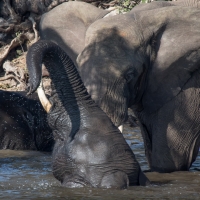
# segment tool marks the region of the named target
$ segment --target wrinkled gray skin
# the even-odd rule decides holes
[[[63,5],[56,8],[54,8],[53,11],[43,15],[41,19],[40,28],[40,35],[42,39],[46,39],[49,37],[53,41],[59,44],[60,47],[64,49],[75,64],[77,65],[76,62],[77,55],[84,49],[85,41],[85,36],[87,28],[95,21],[102,18],[109,13],[108,11],[99,9],[89,4],[82,2],[69,2],[61,4]],[[49,20],[53,20],[54,24],[53,22]]]
[[[139,120],[144,140],[146,154],[151,171],[170,172],[180,170],[188,170],[195,159],[197,155],[200,142],[200,114],[199,110],[200,88],[200,79],[199,75],[200,59],[200,11],[195,8],[176,6],[172,6],[162,7],[155,10],[147,9],[143,12],[131,12],[126,14],[103,18],[97,16],[104,16],[105,11],[95,8],[90,5],[78,2],[68,2],[59,6],[43,16],[40,26],[41,38],[52,40],[58,44],[76,61],[78,69],[84,83],[92,97],[100,106],[117,126],[123,123],[127,116],[127,108],[131,107]]]
[[[30,93],[34,92],[37,88],[41,80],[41,74],[42,62],[44,63],[51,76],[53,94],[50,99],[52,106],[48,116],[48,123],[52,126],[55,141],[52,162],[54,176],[66,187],[89,187],[112,188],[124,189],[131,185],[146,185],[148,180],[141,170],[139,165],[132,151],[121,134],[108,117],[97,105],[91,98],[86,89],[81,79],[75,66],[71,60],[63,50],[52,42],[42,40],[32,45],[28,51],[26,60],[30,78]]]
[[[23,150],[31,150],[48,151],[52,151],[54,142],[51,129],[48,125],[47,120],[47,115],[42,106],[38,100],[38,98],[35,98],[34,95],[29,98],[25,97],[25,93],[21,92],[20,93],[4,91],[0,91],[0,125],[1,123],[0,130],[0,149]]]

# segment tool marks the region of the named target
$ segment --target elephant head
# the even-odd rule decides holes
[[[78,69],[86,87],[91,96],[111,119],[116,126],[123,124],[127,119],[128,107],[134,104],[140,110],[141,108],[139,102],[143,93],[145,84],[145,79],[147,71],[147,67],[150,61],[149,56],[149,52],[145,51],[150,47],[150,43],[143,43],[142,38],[143,36],[141,32],[137,32],[137,28],[134,24],[127,27],[123,27],[123,23],[118,25],[119,18],[126,23],[126,16],[115,16],[115,20],[111,21],[109,17],[102,20],[97,21],[88,28],[85,40],[85,49],[77,56]],[[131,30],[139,37],[135,37]],[[99,27],[104,27],[103,29],[99,29]]]
[[[52,151],[53,147],[53,143],[54,143],[51,129],[47,123],[47,115],[39,101],[34,95],[28,98],[25,96],[25,92],[21,92],[15,93],[17,92],[0,91],[0,121],[1,125],[0,130],[0,149],[23,150]]]
[[[90,187],[117,188],[126,188],[130,185],[144,185],[149,181],[142,172],[138,163],[132,151],[119,131],[113,124],[108,117],[97,105],[91,98],[86,89],[82,81],[74,64],[64,51],[58,46],[52,42],[41,40],[30,47],[27,54],[27,65],[30,77],[30,93],[35,92],[41,81],[41,67],[43,62],[50,74],[52,81],[52,87],[53,93],[49,100],[50,106],[48,110],[48,122],[53,130],[55,142],[53,153],[53,174],[65,187],[81,187],[85,186]],[[42,105],[46,105],[45,100]]]
[[[42,38],[52,40],[61,45],[66,52],[75,52],[76,64],[84,84],[91,96],[111,119],[113,123],[117,126],[121,124],[126,120],[128,107],[132,108],[139,120],[142,133],[144,140],[145,151],[150,167],[153,171],[168,172],[179,170],[188,170],[197,155],[200,142],[198,102],[199,97],[198,92],[199,85],[198,78],[198,70],[200,63],[200,25],[198,21],[200,14],[199,9],[179,6],[160,6],[160,3],[155,9],[137,10],[121,15],[97,18],[103,11],[84,3],[78,2],[63,3],[63,7],[58,7],[43,16],[40,26],[40,30]],[[81,48],[77,48],[75,44],[76,38],[78,33],[71,24],[75,24],[81,21],[85,22],[78,25],[77,29],[83,30],[81,40],[78,44],[81,44]],[[79,8],[81,4],[81,12],[76,12]],[[58,24],[52,25],[54,19]],[[63,20],[64,14],[67,19]]]

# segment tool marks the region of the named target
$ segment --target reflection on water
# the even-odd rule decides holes
[[[0,150],[0,199],[64,199],[107,199],[159,199],[200,199],[200,170],[200,154],[193,165],[190,172],[180,172],[160,174],[158,173],[146,173],[149,179],[155,183],[151,186],[145,187],[131,187],[127,190],[120,191],[108,189],[91,189],[87,188],[81,189],[68,189],[61,187],[59,182],[54,178],[51,172],[51,155],[48,153],[29,151],[22,151]],[[143,142],[138,128],[133,129],[125,126],[125,133],[124,135],[135,154],[141,166],[142,170],[147,170],[148,166],[144,154]]]

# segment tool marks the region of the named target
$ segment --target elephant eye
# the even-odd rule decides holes
[[[130,71],[126,73],[125,78],[128,83],[133,79],[135,75],[135,71],[134,70],[130,70]]]

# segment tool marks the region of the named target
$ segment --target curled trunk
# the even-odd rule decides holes
[[[53,94],[50,101],[53,106],[54,111],[49,115],[49,120],[52,127],[60,126],[64,126],[62,117],[56,120],[55,119],[56,115],[57,116],[65,115],[70,117],[70,121],[72,127],[65,129],[71,129],[70,134],[72,138],[80,127],[81,121],[80,116],[84,114],[79,113],[84,111],[82,110],[88,110],[91,106],[94,111],[94,106],[98,109],[96,105],[88,93],[83,83],[75,66],[71,60],[65,52],[57,45],[52,42],[44,40],[40,40],[40,41],[32,45],[27,54],[27,65],[29,72],[29,79],[30,89],[29,94],[30,94],[36,91],[40,84],[42,75],[42,62],[46,66],[52,80],[52,88]],[[51,111],[50,104],[48,111]]]
[[[79,97],[82,101],[86,97],[85,99],[87,100],[89,96],[86,89],[83,84],[76,68],[69,57],[67,55],[61,48],[52,42],[41,40],[41,41],[33,45],[27,55],[27,66],[29,71],[30,89],[29,94],[34,93],[40,84],[42,75],[42,63],[44,63],[46,67],[50,74],[53,84],[54,89],[56,89],[57,94],[61,96],[61,99],[70,100],[73,95],[78,101]]]

